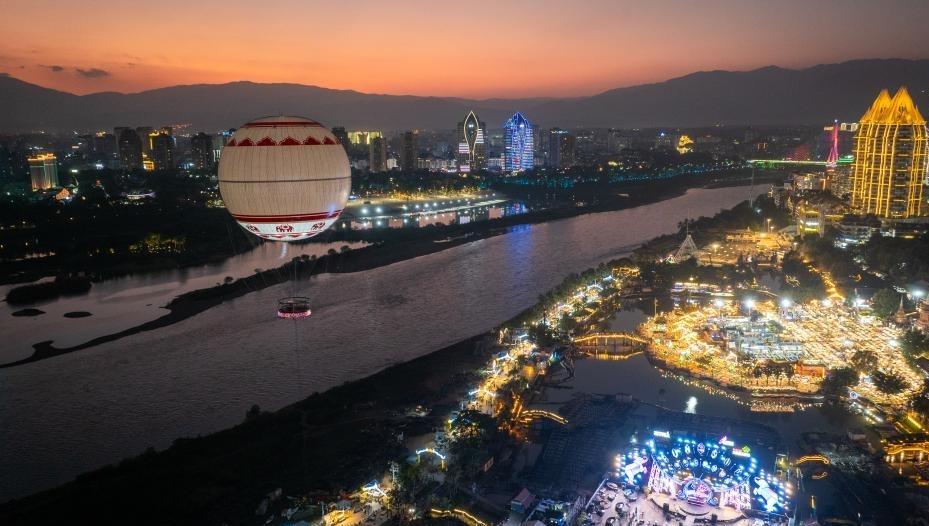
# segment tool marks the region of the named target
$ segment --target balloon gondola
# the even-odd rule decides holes
[[[309,298],[300,296],[281,298],[278,303],[277,317],[284,319],[300,319],[309,317],[311,313]]]
[[[219,190],[227,210],[236,222],[250,234],[269,241],[293,242],[311,238],[329,229],[336,221],[347,203],[351,185],[351,172],[346,152],[334,134],[317,122],[303,117],[273,116],[251,120],[238,128],[223,148],[218,167]],[[296,295],[297,267],[295,263],[293,297],[281,299],[277,313],[280,318],[296,319],[308,317],[310,312],[308,299]]]

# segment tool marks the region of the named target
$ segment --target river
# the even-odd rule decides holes
[[[362,242],[343,242],[339,243],[316,243],[296,245],[262,243],[249,251],[226,259],[223,263],[129,275],[96,283],[86,295],[64,296],[51,300],[15,306],[0,301],[0,334],[4,335],[0,347],[0,363],[6,363],[27,357],[33,353],[33,344],[51,339],[57,347],[63,348],[83,343],[100,336],[116,333],[155,319],[167,313],[162,307],[183,293],[216,285],[228,277],[239,278],[253,275],[256,269],[276,268],[300,255],[325,255],[329,249],[340,250],[342,246],[357,248],[367,244]],[[16,317],[11,314],[27,306],[41,310],[45,315]],[[89,312],[92,316],[84,318],[70,318],[63,315],[70,312]],[[0,297],[5,297],[10,289],[19,285],[1,285]]]
[[[674,230],[683,218],[711,215],[749,197],[749,188],[694,189],[679,197],[626,210],[593,214],[512,229],[509,233],[367,271],[348,274],[323,274],[299,285],[300,293],[312,296],[314,315],[300,322],[282,321],[275,316],[277,298],[291,295],[292,283],[270,287],[228,302],[173,325],[43,361],[0,371],[0,502],[60,484],[85,471],[140,453],[148,447],[165,448],[177,437],[206,434],[241,422],[252,403],[272,411],[315,392],[366,376],[395,363],[404,362],[488,330],[535,303],[540,294],[561,282],[565,276],[627,253],[643,241]],[[101,304],[74,309],[101,312]],[[95,317],[70,320],[93,325]],[[134,295],[132,288],[112,294]]]

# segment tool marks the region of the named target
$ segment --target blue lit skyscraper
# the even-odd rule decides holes
[[[517,112],[504,124],[505,148],[504,169],[508,172],[515,172],[534,168],[534,150],[532,125],[521,113]]]

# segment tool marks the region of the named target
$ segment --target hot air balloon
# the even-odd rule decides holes
[[[306,118],[286,116],[257,118],[240,127],[222,150],[218,172],[220,193],[230,214],[246,231],[264,239],[289,242],[313,237],[329,228],[339,216],[347,202],[351,184],[349,162],[346,153],[334,135],[319,123]]]

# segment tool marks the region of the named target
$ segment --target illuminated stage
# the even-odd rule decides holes
[[[710,518],[712,514],[721,522],[735,521],[744,517],[785,517],[790,501],[790,487],[773,475],[760,468],[748,445],[739,447],[724,437],[719,440],[698,440],[689,436],[673,436],[667,432],[656,431],[652,439],[643,444],[635,445],[616,458],[616,476],[619,481],[643,491],[654,504],[679,514]]]

